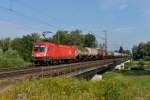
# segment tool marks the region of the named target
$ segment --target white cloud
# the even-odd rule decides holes
[[[126,4],[124,4],[120,6],[120,10],[123,10],[127,8],[129,6]]]
[[[129,0],[97,0],[98,4],[99,4],[99,8],[102,10],[108,11],[111,10],[109,11],[118,9],[121,10],[126,9],[128,6],[127,1]]]
[[[115,32],[126,33],[134,33],[135,28],[133,27],[122,27],[114,29]]]
[[[150,15],[150,9],[147,9],[143,14],[143,16],[145,16]]]

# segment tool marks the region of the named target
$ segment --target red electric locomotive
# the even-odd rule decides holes
[[[59,45],[54,43],[48,42],[36,42],[33,47],[32,49],[32,53],[33,61],[35,64],[46,64],[54,62],[64,61],[70,59],[75,59],[76,55],[76,48],[72,46],[64,45]]]

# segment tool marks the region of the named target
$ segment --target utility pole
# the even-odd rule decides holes
[[[106,30],[101,31],[104,33],[105,36],[103,36],[101,37],[100,35],[99,38],[101,38],[104,41],[104,46],[103,49],[104,49],[105,46],[105,51],[107,51],[108,48],[108,44],[107,44],[108,41],[107,41],[108,39],[107,39],[107,31]],[[89,32],[89,33],[93,34],[92,32]],[[94,35],[95,35],[95,34]]]
[[[108,49],[107,44],[107,31],[105,30],[103,31],[105,35],[104,41],[105,39],[105,49],[107,52],[107,47]]]

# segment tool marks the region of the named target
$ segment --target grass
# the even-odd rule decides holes
[[[139,69],[137,70],[131,70],[115,71],[106,72],[103,76],[103,80],[99,81],[88,81],[83,79],[67,78],[63,77],[47,78],[32,79],[28,79],[21,81],[18,82],[14,85],[8,90],[0,94],[0,100],[149,100],[150,96],[150,71],[148,70],[143,70]],[[149,66],[149,62],[144,62],[134,61],[131,63],[124,64],[126,68],[145,67],[145,64]]]
[[[96,90],[98,90],[94,84],[96,83],[94,83],[88,82],[84,80],[80,80],[69,78],[60,77],[56,78],[47,78],[36,80],[26,80],[22,82],[17,83],[11,91],[6,93],[5,96],[5,97],[9,95],[9,97],[7,97],[12,99],[10,100],[16,100],[17,98],[21,98],[21,100],[37,100],[42,99],[44,100],[46,98],[49,100],[53,99],[56,100],[67,100],[65,99],[71,100],[75,100],[75,98],[81,100],[91,98],[95,98],[98,91]],[[100,98],[101,98],[101,96],[97,96]]]
[[[81,79],[68,78],[62,77],[50,78],[30,79],[25,80],[18,82],[8,91],[5,91],[0,98],[3,100],[149,100],[150,96],[150,77],[148,73],[144,73],[141,71],[131,72],[133,71],[111,71],[113,72],[108,72],[103,76],[103,80],[99,81],[89,81]],[[137,74],[139,73],[143,73],[144,74]]]
[[[119,100],[149,100],[150,96],[149,91],[150,93],[150,72],[141,70],[136,71],[132,70],[134,71],[130,70],[132,71],[125,71],[117,72],[113,72],[107,73],[107,76],[106,74],[105,78],[110,80],[111,81],[115,81],[119,83],[120,85],[119,84],[120,91],[119,91],[120,93]]]

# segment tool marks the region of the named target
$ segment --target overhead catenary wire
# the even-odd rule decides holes
[[[15,3],[16,1],[16,3],[21,5],[29,9],[34,10],[32,11],[39,13],[37,14],[43,15],[52,20],[58,21],[56,20],[58,19],[53,17],[49,15],[48,15],[42,10],[36,8],[26,3],[22,0],[16,0],[18,1],[14,0]],[[52,25],[59,29],[66,30],[64,28],[57,25]]]
[[[21,17],[27,18],[31,20],[36,22],[45,26],[51,27],[57,29],[63,29],[59,27],[54,25],[49,24],[49,23],[37,18],[27,15],[24,14],[15,10],[16,9],[10,10],[9,8],[2,6],[0,6],[0,8],[8,11],[11,12],[15,13],[16,15],[23,16]]]
[[[13,0],[17,3],[20,4],[25,7],[35,11],[36,12],[41,14],[53,20],[57,20],[57,18],[55,18],[46,14],[45,12],[41,10],[31,6],[32,5],[27,4],[21,0],[16,0],[18,1]]]
[[[34,7],[29,4],[26,3],[22,0],[17,0],[16,4],[17,3],[20,4],[25,7],[34,11],[35,13],[36,11],[39,15],[39,13],[45,17],[49,18],[49,19],[57,21],[58,19],[49,15],[42,10],[40,9],[38,9]],[[56,25],[56,28],[58,28],[58,30],[65,30],[65,28],[61,27]],[[59,20],[59,22],[60,22],[60,21]]]
[[[33,30],[37,30],[42,32],[43,30],[40,28],[32,27],[28,25],[22,24],[18,24],[15,22],[9,19],[4,18],[6,19],[2,18],[0,18],[1,21],[6,21],[12,24],[17,24],[18,27],[22,27],[20,28],[26,30],[29,28]]]
[[[41,32],[44,31],[43,29],[30,26],[31,25],[20,24],[16,25],[18,26],[25,30],[29,29],[41,31]],[[0,18],[1,21],[6,21],[13,24],[15,24],[17,23],[9,19],[4,18]],[[4,8],[2,7],[0,6],[0,8]],[[9,11],[8,8],[7,11]],[[6,8],[5,9],[6,11]]]

